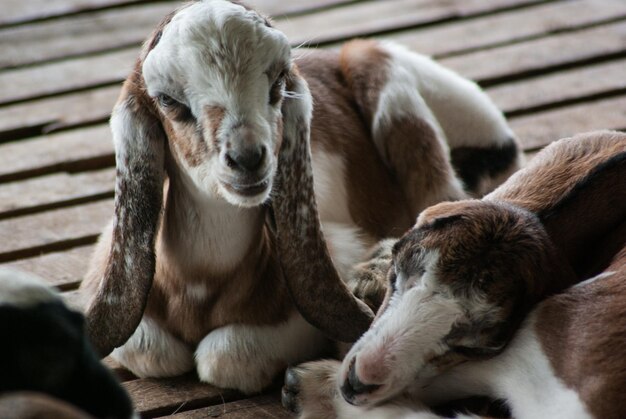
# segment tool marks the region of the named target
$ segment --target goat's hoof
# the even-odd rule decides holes
[[[299,398],[300,388],[300,381],[301,383],[299,372],[297,367],[290,367],[285,371],[284,385],[281,392],[281,400],[283,407],[294,413],[300,413],[301,410]]]

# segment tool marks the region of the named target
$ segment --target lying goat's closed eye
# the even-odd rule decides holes
[[[261,390],[286,365],[314,357],[323,350],[327,338],[309,322],[334,339],[353,341],[367,328],[373,315],[365,305],[353,297],[341,280],[348,268],[363,257],[364,249],[383,237],[399,235],[411,226],[417,214],[428,205],[488,191],[518,167],[519,150],[502,115],[476,86],[424,57],[392,44],[355,40],[338,51],[310,51],[294,56],[285,36],[256,12],[224,0],[190,2],[166,18],[146,43],[132,75],[127,79],[111,120],[117,163],[115,218],[102,235],[82,289],[89,296],[88,329],[103,356],[118,346],[112,356],[139,376],[177,375],[196,367],[201,380],[250,392]]]

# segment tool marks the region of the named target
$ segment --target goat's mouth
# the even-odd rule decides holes
[[[227,191],[233,194],[248,198],[257,196],[265,192],[269,188],[270,182],[268,178],[259,182],[253,183],[238,183],[234,182],[228,183],[223,181],[222,184]]]

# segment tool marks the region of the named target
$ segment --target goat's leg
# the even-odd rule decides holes
[[[195,354],[198,375],[202,381],[224,388],[236,389],[248,394],[258,392],[269,385],[276,376],[289,365],[305,361],[319,355],[329,345],[322,333],[309,324],[298,314],[294,313],[286,322],[274,325],[256,325],[234,324],[218,328],[207,335],[199,344]]]
[[[355,41],[345,45],[342,50],[342,70],[353,91],[358,107],[371,128],[372,138],[380,156],[395,176],[401,187],[407,200],[410,212],[415,218],[424,208],[442,201],[464,199],[466,195],[460,182],[452,168],[446,135],[437,118],[421,95],[415,74],[415,70],[407,60],[399,60],[397,54],[385,48],[382,44],[371,41]]]
[[[134,333],[126,343],[112,352],[111,357],[117,361],[123,366],[139,377],[163,377],[180,375],[193,369],[194,364],[192,351],[188,346],[163,329],[157,322],[148,317],[144,316]]]

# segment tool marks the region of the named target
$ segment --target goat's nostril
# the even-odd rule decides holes
[[[231,150],[227,152],[225,157],[227,165],[234,170],[252,172],[260,168],[263,163],[265,155],[265,147],[250,147],[240,150]]]
[[[365,394],[371,393],[381,387],[381,385],[375,384],[363,384],[357,375],[355,366],[356,358],[353,358],[350,364],[347,377],[341,387],[342,396],[350,403],[354,403],[355,396]]]

